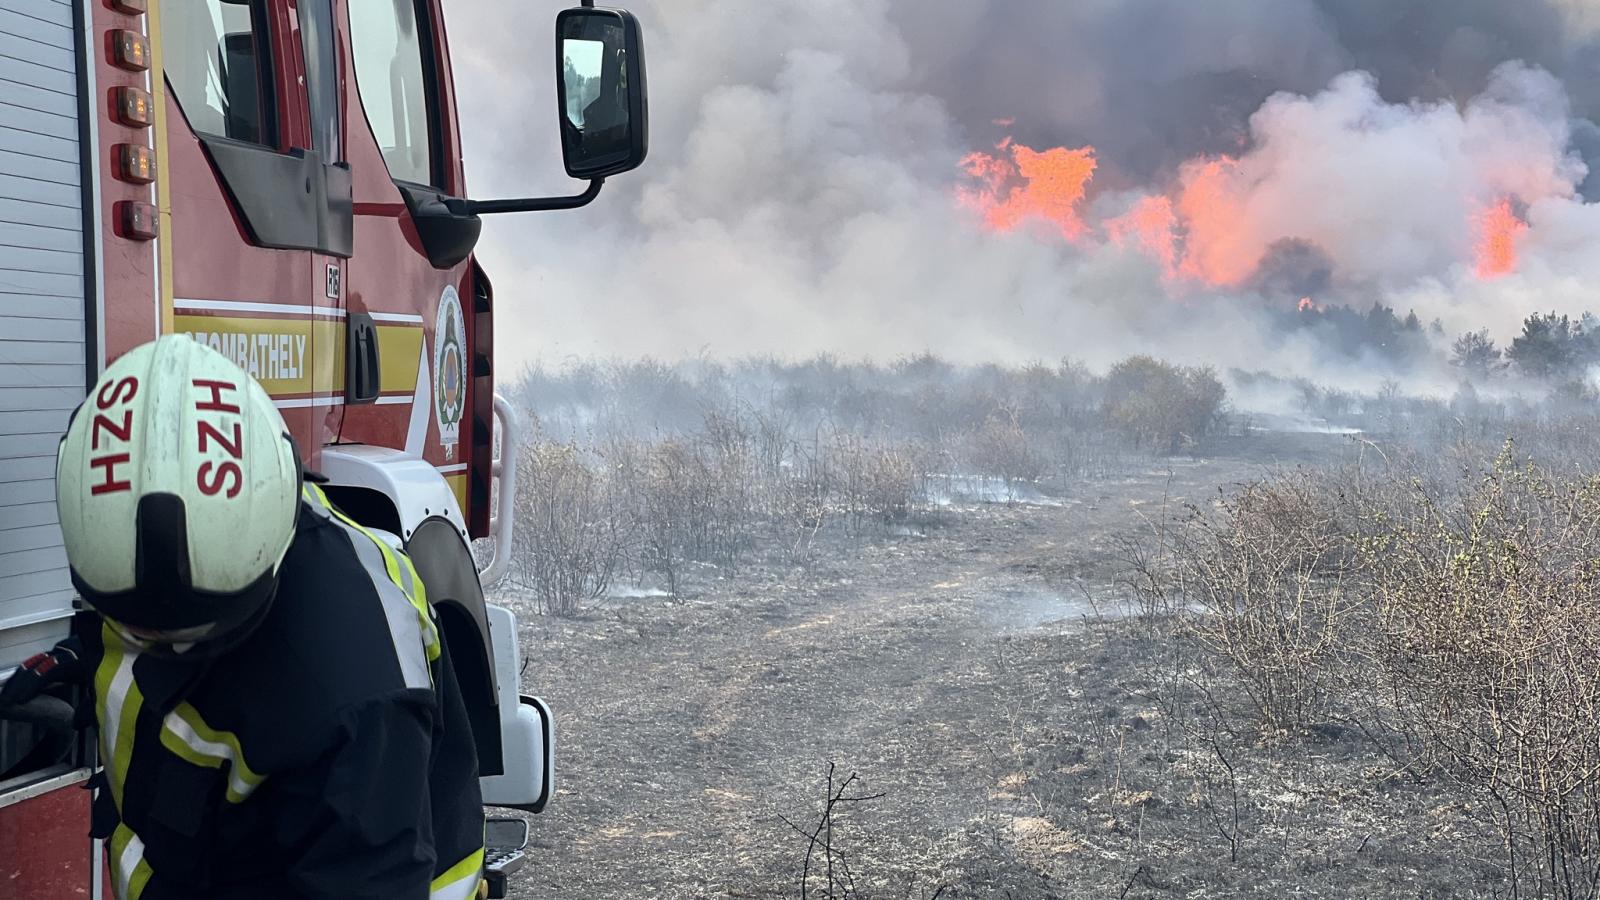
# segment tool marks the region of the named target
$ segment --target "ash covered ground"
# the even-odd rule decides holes
[[[534,817],[530,864],[513,882],[512,897],[799,897],[811,832],[823,817],[830,764],[836,783],[860,775],[848,793],[876,798],[835,806],[831,887],[825,852],[814,847],[806,895],[887,898],[982,897],[1431,897],[1488,895],[1497,881],[1494,840],[1468,802],[1438,784],[1404,779],[1360,737],[1335,726],[1290,740],[1263,733],[1213,754],[1178,732],[1156,697],[1156,671],[1166,656],[1158,629],[1134,614],[1124,540],[1191,502],[1202,505],[1272,471],[1337,462],[1361,450],[1348,436],[1279,434],[1232,440],[1208,457],[1151,461],[1122,476],[1078,484],[1050,504],[954,504],[895,533],[836,543],[804,570],[779,561],[746,565],[728,578],[709,566],[693,570],[678,598],[612,597],[571,618],[524,615],[525,688],[549,699],[558,719],[559,789],[545,815]]]

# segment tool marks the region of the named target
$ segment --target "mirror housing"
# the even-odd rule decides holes
[[[636,18],[627,11],[587,7],[563,10],[557,17],[557,90],[564,162],[568,176],[580,179],[605,178],[635,169],[643,163],[648,153],[648,106],[642,33]]]

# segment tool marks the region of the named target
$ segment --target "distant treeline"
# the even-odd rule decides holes
[[[1587,377],[1588,370],[1600,364],[1600,319],[1587,312],[1577,318],[1555,312],[1531,314],[1524,320],[1522,330],[1506,347],[1499,346],[1486,329],[1464,333],[1448,343],[1443,324],[1437,320],[1425,325],[1413,310],[1402,316],[1390,307],[1377,303],[1364,311],[1347,306],[1317,306],[1307,302],[1299,309],[1281,314],[1276,323],[1286,332],[1311,333],[1326,347],[1350,359],[1379,361],[1391,365],[1398,374],[1415,369],[1447,353],[1449,363],[1471,382],[1479,384],[1507,375],[1558,387]]]

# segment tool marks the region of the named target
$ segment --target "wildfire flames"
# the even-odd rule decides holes
[[[1068,241],[1077,241],[1085,235],[1086,228],[1077,210],[1097,167],[1093,148],[1072,149],[1056,148],[1040,152],[1006,139],[997,148],[997,154],[974,153],[962,160],[962,166],[980,185],[962,192],[962,200],[982,213],[989,227],[998,231],[1012,231],[1030,218],[1052,223]]]
[[[1103,241],[1144,254],[1157,264],[1167,282],[1225,288],[1242,286],[1256,275],[1267,248],[1275,240],[1305,237],[1297,234],[1270,234],[1257,227],[1249,209],[1249,184],[1238,159],[1226,156],[1191,161],[1180,168],[1177,181],[1162,192],[1140,198],[1125,214],[1097,222],[1086,221],[1084,209],[1098,166],[1095,147],[1037,150],[1006,138],[992,152],[975,152],[962,159],[961,166],[974,183],[958,189],[958,200],[979,214],[987,230],[1012,232],[1032,222],[1045,224],[1074,245]],[[1519,239],[1530,227],[1517,216],[1513,200],[1508,198],[1474,216],[1474,270],[1480,279],[1497,279],[1517,270]],[[1308,299],[1299,305],[1302,310],[1319,308]]]
[[[1519,239],[1530,227],[1517,216],[1511,199],[1506,199],[1480,213],[1476,221],[1477,241],[1475,270],[1479,278],[1487,280],[1497,279],[1513,273],[1517,269]]]
[[[1234,186],[1238,168],[1237,160],[1225,157],[1217,160],[1193,163],[1185,167],[1178,207],[1187,233],[1185,254],[1180,274],[1214,286],[1235,287],[1247,280],[1260,264],[1260,258],[1246,243],[1250,225]]]
[[[1106,223],[1107,234],[1118,246],[1133,246],[1144,251],[1160,264],[1165,277],[1170,280],[1175,279],[1179,273],[1177,238],[1178,221],[1171,199],[1166,197],[1146,197],[1137,203],[1131,211]]]

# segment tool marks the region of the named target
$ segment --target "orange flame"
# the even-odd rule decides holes
[[[1013,231],[1027,221],[1036,219],[1052,223],[1068,241],[1076,241],[1084,235],[1086,228],[1077,210],[1097,167],[1093,147],[1074,149],[1060,148],[1038,151],[1007,139],[997,145],[998,154],[972,153],[962,160],[962,168],[981,185],[960,192],[961,201],[981,212],[989,228],[999,231]]]
[[[1152,196],[1143,199],[1124,215],[1105,222],[1107,232],[1113,242],[1120,246],[1135,245],[1160,263],[1164,277],[1171,280],[1178,276],[1177,219],[1171,199],[1164,196]]]
[[[1130,247],[1152,258],[1168,282],[1223,287],[1240,287],[1256,274],[1273,239],[1299,235],[1266,233],[1253,216],[1250,199],[1255,187],[1237,156],[1194,159],[1182,166],[1175,184],[1167,191],[1144,197],[1123,215],[1093,223],[1085,221],[1083,208],[1099,165],[1094,147],[1035,149],[1006,137],[990,152],[973,152],[960,161],[971,182],[956,189],[957,201],[979,213],[986,228],[1009,233],[1031,222],[1049,223],[1068,242],[1079,243],[1098,235],[1119,247]],[[1515,198],[1508,197],[1473,214],[1475,272],[1480,279],[1495,280],[1517,271],[1522,240],[1531,227],[1518,215]],[[1308,297],[1298,305],[1302,312],[1324,309]],[[1014,119],[994,119],[996,126],[1009,127]]]
[[[1214,160],[1189,163],[1184,170],[1183,185],[1176,205],[1187,227],[1185,254],[1180,270],[1183,275],[1216,286],[1236,286],[1244,282],[1255,272],[1261,261],[1259,248],[1248,242],[1248,221],[1237,184],[1238,160],[1226,156]]]
[[[1309,297],[1305,297],[1300,300],[1298,304],[1298,310],[1302,313],[1314,312],[1319,313],[1325,312],[1326,308],[1322,305],[1317,303]]]
[[[1475,218],[1475,226],[1478,233],[1475,257],[1475,272],[1480,279],[1489,280],[1501,278],[1514,272],[1518,265],[1518,243],[1522,235],[1529,230],[1529,226],[1518,217],[1509,198],[1479,213]]]
[[[1168,281],[1190,280],[1220,287],[1241,285],[1255,273],[1263,257],[1260,244],[1252,241],[1237,158],[1227,157],[1194,161],[1183,167],[1181,181],[1174,195],[1142,198],[1127,214],[1103,222],[1105,233],[1118,246],[1133,246],[1157,262]],[[962,159],[961,166],[977,184],[957,190],[960,202],[978,211],[991,231],[1013,231],[1030,219],[1051,222],[1068,241],[1079,242],[1090,230],[1078,212],[1098,168],[1094,147],[1035,150],[1006,137],[996,145],[996,153],[975,152]]]

